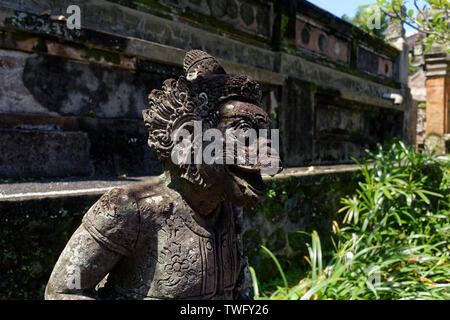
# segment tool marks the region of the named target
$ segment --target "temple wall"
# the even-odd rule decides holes
[[[397,138],[409,141],[411,136],[409,91],[400,78],[400,68],[404,62],[400,51],[376,38],[371,37],[342,20],[304,1],[297,1],[295,9],[282,7],[272,1],[204,0],[149,1],[145,0],[90,0],[78,1],[66,0],[22,1],[0,0],[0,74],[3,84],[0,89],[0,128],[23,130],[33,129],[35,136],[53,128],[56,135],[72,130],[88,135],[90,148],[87,155],[94,164],[87,174],[132,175],[146,175],[160,170],[160,165],[149,148],[137,148],[133,141],[146,141],[146,132],[142,128],[141,110],[146,108],[148,92],[159,87],[165,78],[180,76],[183,57],[188,49],[203,49],[218,58],[229,73],[250,75],[264,85],[264,107],[273,117],[275,127],[280,128],[283,160],[289,166],[300,166],[351,163],[351,157],[360,157],[377,142]],[[43,177],[42,164],[25,172],[9,170],[0,163],[0,178],[17,178]],[[82,29],[68,29],[62,15],[68,17],[67,6],[80,5]],[[382,97],[388,93],[402,94],[405,102],[399,106]],[[50,167],[44,171],[46,177],[61,176]],[[60,127],[60,121],[74,123],[75,127]],[[80,174],[81,169],[67,170],[68,175]],[[106,150],[104,159],[99,158],[98,148]],[[120,148],[114,147],[105,136],[119,143]],[[45,154],[45,149],[34,148],[33,152]],[[25,162],[17,158],[18,167],[25,166]],[[0,133],[0,141],[8,137]],[[132,166],[135,156],[138,164]],[[128,120],[129,128],[122,124]]]

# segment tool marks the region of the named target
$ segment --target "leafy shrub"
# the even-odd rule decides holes
[[[449,243],[448,238],[450,229],[449,216],[450,164],[448,160],[439,158],[432,154],[418,154],[400,142],[392,145],[388,151],[379,146],[377,152],[371,153],[361,167],[363,178],[355,195],[341,199],[342,207],[339,212],[343,215],[340,227],[338,222],[334,221],[332,238],[335,249],[331,259],[324,261],[319,237],[316,231],[311,234],[312,243],[308,245],[309,257],[305,257],[311,267],[307,274],[297,285],[290,287],[282,270],[275,257],[267,248],[262,247],[274,260],[282,276],[284,285],[271,294],[259,293],[256,273],[252,270],[255,299],[450,299],[448,289],[450,285]]]

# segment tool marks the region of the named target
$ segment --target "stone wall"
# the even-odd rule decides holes
[[[378,39],[370,36],[344,21],[304,1],[298,0],[287,1],[282,6],[279,1],[203,0],[90,0],[80,1],[66,0],[22,1],[0,0],[0,75],[3,84],[0,89],[0,128],[22,131],[33,129],[34,141],[44,140],[50,130],[54,136],[72,132],[87,135],[89,148],[84,156],[90,158],[90,169],[66,167],[66,175],[92,174],[97,175],[145,175],[160,172],[161,168],[153,152],[144,146],[147,136],[142,123],[141,110],[146,108],[148,92],[159,87],[165,78],[180,76],[184,53],[190,49],[202,49],[217,57],[230,74],[243,73],[261,82],[264,89],[264,108],[271,114],[275,126],[281,130],[282,157],[288,166],[298,166],[349,163],[352,157],[360,158],[364,150],[383,140],[397,138],[409,141],[412,136],[410,94],[401,77],[401,67],[406,63],[400,51]],[[7,158],[8,163],[0,162],[0,178],[59,177],[61,172],[52,170],[53,165],[43,160],[39,163],[23,158],[32,151],[38,159],[45,159],[47,149],[23,144],[23,157]],[[66,8],[73,3],[81,7],[81,30],[69,30],[62,16],[68,16]],[[405,102],[399,106],[382,97],[387,93],[402,94]],[[61,138],[57,149],[70,148],[71,143]],[[10,145],[17,145],[21,142],[20,134],[11,138]],[[60,161],[70,161],[70,153],[60,153]],[[10,137],[2,130],[0,135],[3,146]],[[10,170],[11,163],[17,165],[16,170]],[[21,170],[29,164],[28,171]]]
[[[417,130],[417,144],[419,148],[423,148],[425,139],[426,127],[426,108],[421,106],[418,110]]]
[[[327,250],[332,248],[330,234],[332,230],[333,221],[341,222],[342,218],[337,212],[340,207],[340,199],[344,196],[354,193],[359,181],[358,171],[352,171],[311,174],[288,175],[267,181],[268,189],[267,198],[264,204],[256,207],[248,208],[244,210],[245,221],[243,238],[245,251],[249,259],[250,265],[254,267],[259,281],[266,283],[279,276],[279,272],[274,262],[259,246],[264,245],[276,255],[285,272],[305,270],[308,266],[304,256],[309,256],[306,244],[311,244],[311,239],[308,235],[315,230],[319,233],[325,255]]]
[[[266,180],[268,186],[267,199],[265,205],[245,209],[244,214],[245,220],[243,238],[245,251],[251,264],[256,270],[260,281],[268,281],[279,275],[273,262],[268,256],[260,254],[260,246],[265,245],[275,253],[286,270],[290,268],[303,268],[305,261],[303,256],[307,255],[306,244],[311,240],[296,231],[311,232],[316,229],[322,238],[324,249],[329,247],[329,234],[333,220],[339,220],[337,212],[340,197],[353,192],[357,185],[357,172],[352,169],[341,172],[315,173],[304,171],[300,174],[290,174]],[[71,235],[81,223],[82,216],[101,194],[81,195],[66,194],[61,196],[21,198],[0,201],[0,272],[2,276],[0,282],[0,299],[43,299],[44,289],[56,261]]]

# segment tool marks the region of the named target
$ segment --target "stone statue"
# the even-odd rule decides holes
[[[184,62],[185,76],[165,81],[161,90],[153,90],[149,96],[150,108],[143,111],[144,122],[149,131],[149,146],[157,153],[165,168],[164,174],[147,181],[113,189],[103,195],[84,216],[81,225],[71,237],[55,266],[46,288],[45,299],[251,299],[248,265],[242,249],[241,232],[243,219],[241,207],[262,202],[265,198],[265,186],[261,176],[261,169],[265,166],[259,161],[250,165],[210,163],[173,163],[172,151],[177,144],[174,134],[180,128],[192,133],[195,121],[202,123],[202,132],[212,128],[225,134],[229,128],[269,128],[269,117],[259,106],[261,102],[261,90],[258,83],[245,76],[228,76],[216,59],[202,51],[194,50],[187,53]],[[281,164],[275,151],[271,150],[271,155],[278,160],[275,174],[281,170]],[[259,145],[264,144],[270,149],[270,139],[257,138]],[[230,155],[225,152],[222,157],[236,159],[234,148]]]

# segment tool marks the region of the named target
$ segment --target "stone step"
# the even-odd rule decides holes
[[[21,181],[0,182],[0,203],[6,201],[14,201],[18,202],[33,199],[38,199],[81,196],[100,196],[107,191],[115,187],[122,186],[128,184],[145,181],[149,176],[143,176],[139,177],[84,177],[82,178],[72,177],[61,179],[48,179],[44,180],[38,179],[29,179]]]
[[[98,197],[112,188],[145,181],[153,176],[136,176],[128,177],[126,175],[117,177],[112,176],[108,177],[70,177],[59,179],[26,179],[18,180],[6,179],[0,180],[0,203],[9,201],[18,202],[35,199],[36,200],[50,198],[62,198],[84,196],[94,196]],[[323,179],[341,174],[351,173],[359,170],[359,166],[355,165],[336,165],[334,166],[315,166],[307,167],[287,168],[274,177],[264,177],[265,181],[290,179],[294,178],[301,179],[302,183],[308,185],[323,183]]]

